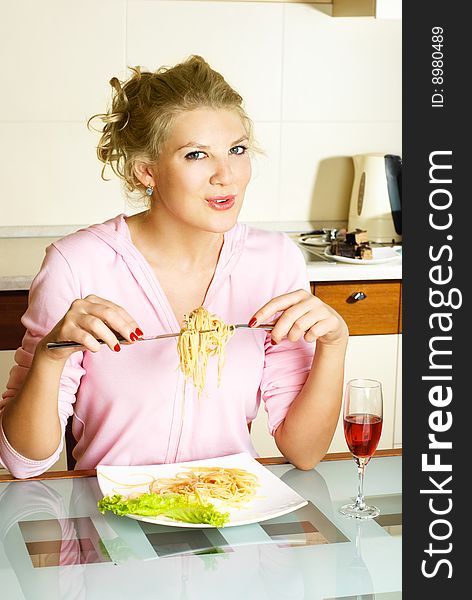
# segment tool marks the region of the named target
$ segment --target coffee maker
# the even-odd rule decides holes
[[[348,225],[348,232],[357,229],[367,230],[369,242],[376,243],[399,243],[402,239],[402,162],[401,156],[389,154],[360,154],[353,156],[354,170],[354,179],[349,208]]]

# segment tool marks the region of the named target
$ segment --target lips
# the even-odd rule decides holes
[[[210,207],[216,210],[228,210],[234,206],[236,197],[235,195],[226,195],[224,196],[217,196],[209,198],[206,198],[206,201]]]

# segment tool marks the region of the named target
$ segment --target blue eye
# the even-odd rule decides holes
[[[193,151],[185,155],[185,158],[189,160],[200,160],[205,157],[205,153],[201,151]]]
[[[230,154],[239,155],[241,155],[245,154],[248,148],[246,146],[242,145],[238,145],[230,149]]]

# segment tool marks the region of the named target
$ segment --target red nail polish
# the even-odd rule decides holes
[[[143,334],[142,330],[139,327],[135,329],[135,333],[139,336],[142,336]]]
[[[277,345],[277,342],[273,339],[271,339],[271,344],[273,345]]]
[[[138,337],[133,331],[130,335],[130,339],[133,343],[134,342],[138,340]]]
[[[254,316],[249,322],[249,324],[248,322],[249,327],[254,327],[256,325],[257,321],[257,320]]]
[[[114,351],[117,352],[118,352],[122,349],[121,348],[120,344],[116,344],[114,347]]]

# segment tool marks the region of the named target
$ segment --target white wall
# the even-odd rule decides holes
[[[93,114],[104,110],[110,96],[108,82],[111,76],[126,77],[126,66],[142,65],[150,69],[172,64],[194,53],[203,55],[245,97],[247,109],[255,122],[257,136],[268,156],[255,160],[254,173],[241,219],[252,222],[271,221],[346,220],[352,173],[351,154],[368,152],[401,153],[401,21],[369,18],[332,18],[330,5],[269,2],[226,2],[135,0],[4,0],[1,7],[0,44],[2,92],[0,96],[0,226],[80,225],[103,220],[127,209],[118,181],[102,182],[94,148],[97,138],[86,129],[85,121]]]

